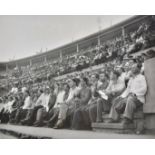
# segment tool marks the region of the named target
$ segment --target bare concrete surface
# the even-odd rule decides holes
[[[65,129],[60,129],[58,130],[49,128],[41,127],[37,127],[21,126],[5,124],[0,124],[0,130],[6,130],[15,132],[21,134],[37,136],[42,137],[47,137],[55,139],[154,139],[155,137],[155,135],[146,135],[126,134],[120,134],[104,132],[85,131],[81,131]]]
[[[16,139],[16,137],[9,135],[4,134],[0,132],[0,139]]]

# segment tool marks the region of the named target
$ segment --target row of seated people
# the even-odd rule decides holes
[[[53,77],[52,75],[48,73],[44,73],[44,75],[43,76],[39,76],[39,78],[37,75],[31,76],[32,75],[28,72],[32,69],[28,68],[24,71],[27,75],[28,74],[24,79],[19,77],[20,78],[15,79],[15,81],[11,78],[9,78],[9,81],[12,83],[22,83],[20,84],[27,83],[33,83],[33,82],[41,84],[40,83],[43,81]],[[112,66],[110,65],[115,66],[124,66],[125,64],[123,63],[124,59],[122,61],[122,58],[117,57],[117,58],[111,61],[105,62],[107,63],[105,63],[101,65],[106,67],[107,68]],[[152,50],[145,51],[147,52],[140,54],[142,55],[137,57],[139,58],[136,60],[140,61],[140,63],[144,64],[144,59],[149,59],[155,56],[155,51],[151,49]],[[82,71],[79,71],[79,70],[75,68],[73,74],[73,76],[75,71],[76,71],[80,73]],[[125,57],[125,59],[128,59],[128,57]],[[7,89],[8,87],[7,85],[9,84],[6,85],[5,83]],[[6,81],[6,79],[3,80]],[[131,56],[130,58],[132,58]]]
[[[26,125],[41,126],[46,126],[51,127],[56,129],[61,128],[68,127],[72,129],[91,129],[91,122],[100,122],[104,121],[102,118],[102,112],[109,113],[110,122],[117,122],[119,119],[119,114],[124,113],[123,123],[127,124],[132,122],[134,112],[137,108],[141,107],[145,102],[145,95],[147,90],[147,86],[145,78],[140,72],[141,68],[141,65],[137,63],[133,63],[128,71],[125,73],[123,68],[112,69],[108,74],[106,72],[98,73],[91,75],[91,77],[83,77],[71,79],[67,79],[65,83],[54,84],[48,85],[41,89],[34,90],[31,88],[28,89],[26,88],[21,91],[13,91],[6,96],[1,97],[0,117],[1,123],[9,123]]]
[[[90,70],[92,69],[86,71],[78,72],[78,70],[72,74],[67,75],[66,78],[72,78],[81,76],[81,75],[86,77],[90,77],[93,72],[104,70],[107,74],[110,72],[111,68],[115,68],[113,67],[118,66],[120,67],[123,66],[126,68],[126,72],[129,67],[129,65],[133,63],[134,62],[136,62],[144,64],[144,60],[146,56],[142,55],[143,56],[139,56],[135,59],[126,60],[122,60],[118,58],[112,61],[105,63],[107,64],[105,64],[101,66],[103,67],[98,70]],[[43,76],[45,77],[39,77],[31,78],[29,75],[26,79],[22,80],[18,79],[18,81],[14,82],[10,80],[10,82],[8,84],[7,88],[10,89],[12,88],[11,92],[15,91],[16,92],[18,91],[18,87],[20,89],[25,87],[29,89],[31,87],[35,87],[37,86],[39,90],[42,86],[47,85],[49,85],[49,82],[52,77],[53,76],[49,76],[49,74],[47,74]],[[65,82],[65,76],[62,80],[62,82]],[[143,73],[144,67],[144,66],[143,64],[142,71]],[[155,53],[154,50],[153,53]]]

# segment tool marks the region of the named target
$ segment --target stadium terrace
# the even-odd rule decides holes
[[[155,16],[147,15],[135,16],[131,18],[106,29],[90,35],[66,45],[57,48],[34,56],[12,61],[0,63],[0,119],[1,123],[19,124],[25,126],[31,126],[40,127],[44,126],[55,129],[68,128],[75,130],[116,130],[120,132],[133,132],[139,134],[145,131],[155,131],[155,109],[154,98],[155,83],[154,85],[155,72],[154,68],[155,62]]]

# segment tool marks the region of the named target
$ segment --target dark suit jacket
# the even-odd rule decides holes
[[[49,105],[49,110],[51,110],[55,104],[56,100],[56,95],[55,94],[51,94],[49,101],[48,107]]]

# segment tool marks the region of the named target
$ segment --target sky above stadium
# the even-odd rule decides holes
[[[60,16],[53,16],[0,16],[0,62],[18,59],[29,56],[35,55],[40,51],[44,52],[47,50],[49,50],[71,42],[86,36],[95,32],[99,31],[99,29],[104,29],[124,20],[132,16],[126,15],[121,15],[115,16],[117,15],[105,16],[106,15],[98,16]]]

